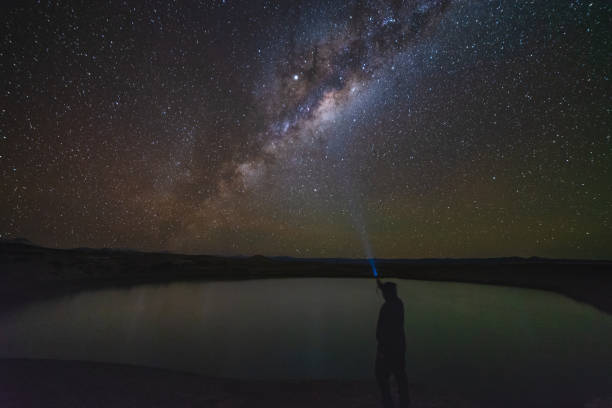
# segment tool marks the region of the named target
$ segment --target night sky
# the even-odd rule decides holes
[[[462,257],[539,256],[563,258],[612,258],[612,152],[611,127],[612,6],[609,1],[397,0],[329,1],[196,0],[192,1],[17,1],[2,5],[0,54],[2,81],[0,112],[0,237],[25,237],[40,245],[55,247],[107,247],[231,255],[285,255],[303,257]]]

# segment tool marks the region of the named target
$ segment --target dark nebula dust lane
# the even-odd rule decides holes
[[[612,192],[609,71],[612,5],[604,1],[414,0],[289,1],[195,0],[187,1],[106,2],[86,5],[76,1],[10,2],[3,6],[1,21],[0,66],[4,86],[0,98],[0,238],[25,237],[39,244],[55,247],[113,247],[198,253],[283,255],[322,257],[463,257],[536,256],[574,258],[610,258]]]
[[[264,177],[267,167],[279,160],[287,160],[287,155],[300,153],[319,139],[334,136],[329,132],[319,132],[321,123],[333,121],[335,116],[341,113],[344,106],[360,95],[359,90],[368,87],[380,69],[388,65],[391,59],[424,38],[433,27],[449,4],[451,0],[421,2],[381,1],[371,6],[361,3],[355,4],[345,26],[338,28],[336,32],[304,50],[295,50],[290,60],[281,60],[275,80],[272,111],[277,113],[278,119],[273,119],[261,139],[265,142],[260,152],[255,152],[255,159],[236,165],[237,187],[249,188],[258,180]]]

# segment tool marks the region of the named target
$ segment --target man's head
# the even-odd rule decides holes
[[[381,285],[381,287],[383,298],[387,301],[397,298],[397,287],[395,283],[391,282],[386,282]]]

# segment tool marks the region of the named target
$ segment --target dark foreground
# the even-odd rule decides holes
[[[296,407],[380,407],[375,381],[307,380],[296,381],[284,380],[274,381],[217,379],[159,369],[100,363],[45,360],[0,359],[0,407]],[[87,249],[63,250],[44,248],[22,243],[0,243],[0,311],[29,301],[85,290],[182,280],[219,279],[246,279],[292,277],[356,277],[371,278],[371,271],[366,262],[351,260],[320,260],[274,259],[261,257],[233,258]],[[605,262],[508,258],[487,260],[430,260],[402,261],[378,260],[377,266],[384,277],[441,281],[473,282],[544,289],[564,294],[612,313],[612,262]],[[434,385],[409,384],[414,407],[556,407],[612,408],[612,391],[586,398],[579,397],[559,406],[562,395],[573,393],[562,392],[550,401],[529,401],[511,390],[505,395],[488,396],[486,402],[479,396],[441,394]]]
[[[380,407],[375,382],[328,380],[288,381],[250,381],[215,379],[160,369],[111,364],[67,361],[9,359],[0,361],[0,406],[7,408],[44,407],[133,407],[223,407],[227,408],[244,407],[352,407],[357,408]],[[440,396],[413,384],[411,388],[413,400],[412,407],[479,407],[483,405],[471,403],[456,396]]]
[[[0,406],[7,408],[46,407],[52,408],[134,407],[199,407],[203,408],[272,407],[294,408],[319,407],[323,408],[340,407],[369,408],[380,407],[377,388],[374,382],[329,380],[277,381],[251,381],[215,379],[159,369],[100,363],[48,360],[0,359]],[[477,402],[455,395],[441,395],[420,385],[410,384],[412,408],[457,407],[463,408],[490,407],[508,408],[513,407],[553,407],[531,401],[510,402],[501,395],[497,401]],[[568,402],[567,407],[602,408],[612,408],[612,395],[592,398],[576,406],[576,401]],[[555,408],[566,407],[555,404]]]

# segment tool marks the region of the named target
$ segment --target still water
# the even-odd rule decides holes
[[[313,278],[210,282],[191,282],[94,291],[30,304],[18,309],[0,313],[0,357],[48,358],[113,362],[160,367],[220,377],[258,378],[330,378],[359,379],[372,378],[376,345],[375,330],[378,311],[383,301],[373,280]],[[407,370],[410,383],[457,392],[486,395],[531,396],[537,399],[568,393],[574,395],[607,396],[612,388],[612,317],[590,306],[553,293],[535,290],[460,283],[395,280],[405,307],[405,327],[407,342]]]

